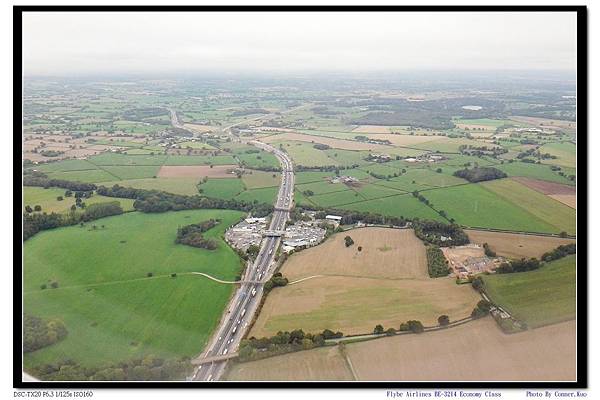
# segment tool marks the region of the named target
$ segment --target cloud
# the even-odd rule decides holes
[[[142,13],[25,13],[23,20],[24,69],[27,74],[68,74],[136,72],[167,73],[182,71],[248,71],[349,71],[434,69],[438,70],[517,69],[574,70],[576,66],[576,13],[417,13],[413,12],[379,13],[338,12],[334,13],[207,13]]]

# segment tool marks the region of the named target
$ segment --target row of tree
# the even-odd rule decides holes
[[[138,211],[149,213],[158,213],[162,212],[195,209],[230,209],[251,212],[254,217],[262,217],[270,214],[273,210],[273,206],[265,203],[239,201],[234,199],[220,199],[203,197],[198,195],[191,196],[174,194],[161,191],[129,188],[118,185],[110,187],[98,186],[97,193],[104,196],[135,199],[133,206]]]
[[[543,261],[548,262],[562,258],[572,254],[576,253],[576,243],[571,243],[566,245],[561,245],[551,251],[544,253],[541,258]]]
[[[83,366],[71,360],[65,360],[50,364],[44,364],[36,367],[30,371],[34,376],[44,381],[155,381],[182,380],[192,372],[193,366],[190,362],[189,358],[171,359],[166,360],[152,356],[145,357],[97,367],[91,367]]]
[[[93,204],[88,207],[81,213],[71,212],[67,214],[49,213],[34,214],[26,213],[23,214],[23,240],[26,240],[42,230],[53,229],[58,227],[74,225],[90,221],[109,216],[122,214],[123,210],[117,200],[113,202],[101,203]]]
[[[50,179],[45,176],[33,175],[24,175],[23,180],[23,185],[26,186],[45,187],[43,188],[57,187],[67,189],[76,192],[85,192],[92,191],[96,189],[96,185],[91,183],[78,182],[58,179]]]
[[[316,334],[306,333],[300,328],[291,332],[285,331],[286,332],[279,331],[275,336],[269,337],[264,337],[259,339],[252,337],[246,340],[241,340],[238,360],[242,362],[256,360],[269,357],[280,354],[303,350],[307,350],[325,345],[325,340],[344,336],[342,332],[334,332],[328,329]]]

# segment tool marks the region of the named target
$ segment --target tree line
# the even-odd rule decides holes
[[[193,366],[188,358],[170,359],[164,359],[152,356],[143,357],[96,367],[89,367],[83,366],[70,359],[41,365],[33,368],[30,372],[38,378],[44,381],[153,381],[182,380],[192,372]]]
[[[129,188],[118,185],[115,185],[109,188],[104,186],[99,186],[97,190],[98,194],[109,197],[115,197],[135,199],[133,206],[138,211],[149,213],[159,213],[169,211],[174,211],[194,209],[230,209],[251,212],[254,217],[262,217],[269,214],[274,210],[273,206],[265,203],[239,201],[234,199],[220,199],[204,197],[197,195],[181,195],[155,190],[150,190]]]
[[[450,268],[448,266],[448,262],[445,257],[439,246],[431,245],[426,247],[426,255],[427,259],[429,276],[432,278],[447,276],[450,272]]]
[[[258,339],[254,337],[241,341],[239,353],[239,361],[243,362],[261,359],[281,354],[303,350],[307,350],[325,345],[325,340],[335,338],[344,337],[342,332],[334,332],[328,329],[316,334],[306,333],[301,329],[297,329],[290,332],[286,331],[284,332],[280,331],[275,335],[271,337],[265,337]]]
[[[122,214],[123,210],[117,200],[113,202],[101,203],[93,204],[86,208],[84,212],[78,213],[72,211],[67,214],[49,213],[34,214],[26,213],[23,214],[23,240],[27,240],[34,235],[43,230],[53,229],[59,227],[76,225],[109,216]]]

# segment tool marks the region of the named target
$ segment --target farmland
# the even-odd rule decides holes
[[[488,231],[478,230],[466,230],[471,242],[479,244],[488,243],[491,249],[501,256],[517,259],[535,257],[539,259],[544,253],[554,249],[558,246],[576,242],[574,240],[548,236],[542,236]]]
[[[257,337],[274,334],[280,330],[291,330],[301,328],[307,332],[317,332],[326,328],[350,334],[369,333],[378,322],[387,327],[399,327],[400,322],[412,319],[420,320],[429,325],[435,324],[439,315],[447,314],[454,320],[469,315],[479,296],[468,286],[457,286],[452,279],[432,279],[428,278],[424,244],[414,236],[413,231],[381,228],[363,228],[334,235],[323,244],[293,255],[280,270],[291,282],[308,277],[312,278],[277,289],[270,293],[251,334]],[[346,249],[343,238],[349,234],[356,243]]]
[[[67,227],[41,233],[25,242],[24,280],[24,295],[25,313],[63,320],[70,334],[58,344],[25,355],[25,364],[27,368],[60,359],[70,358],[84,365],[93,366],[151,354],[166,357],[192,356],[200,351],[219,319],[232,288],[212,281],[184,274],[191,271],[202,271],[226,280],[232,280],[241,267],[238,257],[220,238],[225,228],[240,218],[242,213],[234,211],[213,210],[155,214],[131,213],[99,220],[96,224],[104,227],[94,230],[86,226]],[[174,244],[177,226],[219,217],[223,221],[205,235],[218,241],[218,250],[210,251]],[[59,288],[40,290],[40,284],[58,282]],[[171,272],[178,272],[177,278],[168,277]],[[199,307],[205,311],[200,314],[194,311]]]
[[[46,189],[38,187],[24,187],[24,205],[33,207],[40,204],[42,212],[52,213],[50,212],[63,213],[68,212],[75,203],[75,197],[65,197],[65,189],[51,188]],[[99,195],[95,195],[84,200],[87,205],[118,201],[125,212],[133,209],[133,199],[116,199]],[[64,200],[57,200],[58,197],[62,197]]]
[[[355,371],[357,380],[406,381],[472,381],[575,380],[576,354],[576,326],[574,320],[511,335],[504,335],[491,318],[484,318],[455,328],[418,335],[406,335],[363,342],[347,344],[345,352]],[[233,365],[227,376],[227,380],[324,380],[353,378],[337,346],[332,348],[322,348],[279,356],[263,360]],[[398,360],[412,360],[409,364]]]
[[[492,275],[484,277],[485,289],[492,300],[508,310],[514,317],[527,323],[528,327],[532,328],[555,323],[575,318],[576,299],[575,295],[576,285],[576,256],[572,255],[564,258],[547,263],[537,270],[517,273]]]

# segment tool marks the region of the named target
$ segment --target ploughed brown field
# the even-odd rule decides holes
[[[564,244],[575,243],[574,239],[533,235],[518,234],[512,233],[494,232],[475,230],[465,230],[471,241],[477,244],[489,243],[491,249],[501,256],[512,258],[534,257],[539,258],[544,253]]]
[[[320,274],[354,276],[362,276],[374,278],[428,278],[425,245],[416,237],[412,229],[394,229],[374,227],[367,227],[336,234],[317,246],[297,253],[291,256],[282,267],[281,272],[291,281],[305,277]],[[349,247],[344,246],[344,236],[349,236],[354,240],[355,244]],[[358,251],[358,246],[362,246],[362,251]]]
[[[472,381],[476,380],[495,381],[566,381],[576,379],[576,345],[575,320],[510,335],[502,333],[492,318],[487,317],[454,328],[421,334],[396,336],[346,345],[347,362],[337,346],[330,348],[322,348],[274,357],[263,360],[233,365],[227,377],[228,380],[344,380],[353,378],[348,364],[352,365],[357,380],[410,381]]]
[[[576,208],[576,188],[573,186],[565,185],[557,183],[522,177],[516,177],[511,179],[513,179],[523,184],[560,202],[572,208]]]
[[[238,166],[236,165],[216,165],[212,167],[204,165],[199,166],[162,166],[159,171],[157,176],[163,178],[195,177],[200,178],[206,177],[213,178],[231,178],[235,176],[230,172]]]
[[[318,143],[328,145],[333,148],[349,150],[377,150],[382,151],[391,149],[390,147],[385,145],[373,144],[363,142],[331,138],[327,137],[322,137],[290,132],[291,133],[286,133],[269,136],[260,140],[266,143],[271,143],[281,141],[299,141],[311,143]]]

